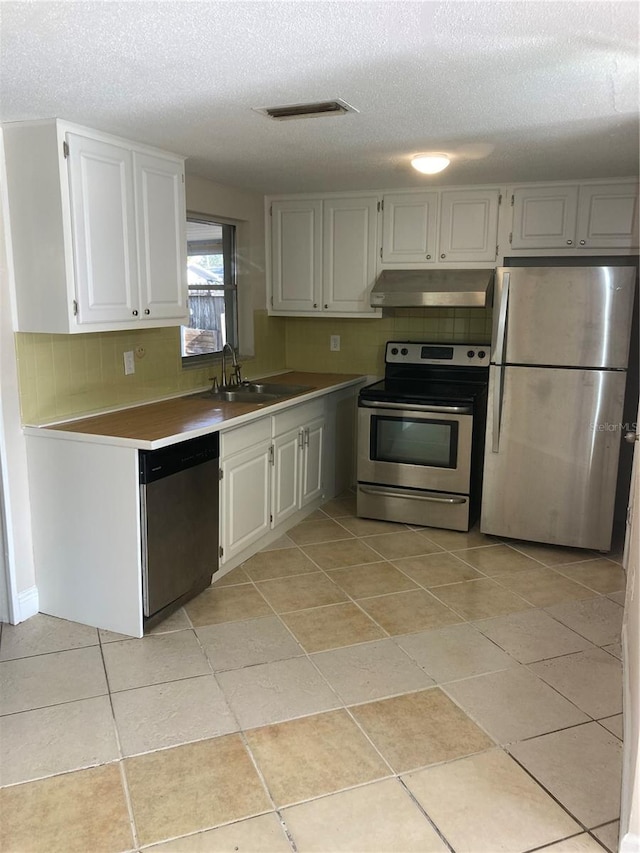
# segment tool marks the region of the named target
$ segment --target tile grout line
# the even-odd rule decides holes
[[[424,816],[433,829],[451,853],[455,853],[455,849],[428,813],[424,806],[416,798],[406,784],[403,778],[397,776],[398,781],[413,803]],[[416,771],[408,771],[412,773]]]
[[[547,794],[564,812],[581,827],[583,831],[588,833],[589,831],[588,827],[563,804],[530,770],[509,751],[508,754],[534,782],[542,788]]]
[[[98,638],[101,658],[103,666],[108,693],[109,705],[111,710],[112,724],[118,751],[120,757],[118,763],[121,783],[127,808],[134,846],[137,849],[140,845],[131,794],[125,770],[124,758],[121,741],[113,705],[112,693],[105,659],[102,641],[98,630]]]

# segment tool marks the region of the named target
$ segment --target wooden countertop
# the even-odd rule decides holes
[[[266,413],[274,413],[292,404],[321,396],[329,391],[353,385],[366,378],[360,375],[291,372],[269,377],[262,381],[310,386],[311,390],[285,398],[277,402],[259,404],[218,402],[190,395],[62,423],[41,427],[26,427],[25,432],[32,435],[59,433],[57,437],[90,440],[153,449],[220,429],[242,424]]]

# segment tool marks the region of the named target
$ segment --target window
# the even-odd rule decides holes
[[[190,362],[204,360],[221,351],[225,343],[230,343],[236,349],[238,345],[237,320],[237,300],[235,246],[235,226],[210,220],[200,216],[187,216],[188,309],[189,313],[189,325],[181,327],[182,356]]]

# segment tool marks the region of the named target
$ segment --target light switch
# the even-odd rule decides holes
[[[336,351],[334,352],[340,351],[341,347],[341,339],[340,335],[330,335],[330,351]]]

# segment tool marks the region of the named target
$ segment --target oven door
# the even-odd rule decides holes
[[[360,400],[358,412],[358,481],[369,483],[463,494],[469,494],[472,432],[472,407],[468,405],[416,405]]]

